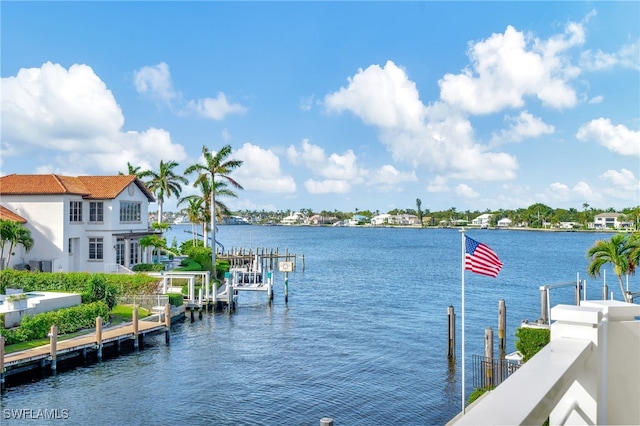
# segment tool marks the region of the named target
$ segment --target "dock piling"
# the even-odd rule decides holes
[[[133,336],[134,342],[133,340],[135,350],[138,350],[139,346],[138,329],[139,324],[138,321],[138,311],[137,307],[134,307],[132,315]]]
[[[325,417],[320,420],[320,426],[334,426],[334,422],[332,418],[326,417]]]
[[[103,346],[102,337],[102,319],[100,316],[96,317],[96,337],[97,353],[98,361],[102,361],[102,350]]]
[[[485,377],[484,386],[486,387],[494,385],[493,376],[493,354],[494,350],[493,345],[493,330],[490,326],[485,329],[485,360],[484,379]]]
[[[456,333],[455,324],[455,314],[454,307],[450,305],[447,310],[448,320],[448,359],[455,359],[455,337]]]
[[[498,309],[498,327],[499,359],[504,361],[506,354],[506,336],[505,332],[506,326],[506,307],[504,299],[500,299]]]
[[[165,340],[167,345],[171,344],[170,343],[170,337],[171,315],[171,305],[167,303],[168,304],[165,304],[164,312],[165,318]]]
[[[5,370],[4,363],[5,343],[5,339],[4,337],[0,335],[0,392],[4,392],[5,388]]]
[[[54,323],[50,329],[49,338],[50,336],[50,346],[51,368],[52,374],[56,375],[57,365],[57,343],[58,331],[57,327]]]

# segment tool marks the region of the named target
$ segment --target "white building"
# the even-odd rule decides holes
[[[24,218],[24,224],[30,231],[35,244],[27,254],[21,247],[16,248],[14,257],[10,255],[6,267],[36,269],[52,272],[86,271],[91,272],[112,272],[120,265],[127,267],[144,262],[142,249],[139,244],[140,238],[156,233],[148,227],[148,204],[156,200],[142,182],[134,175],[103,176],[84,176],[74,177],[51,174],[45,175],[22,175],[12,174],[0,178],[0,203],[3,208],[0,212],[0,218],[13,220],[9,214]]]
[[[501,218],[497,223],[497,227],[500,228],[506,228],[511,226],[512,224],[512,220],[508,218]]]
[[[294,212],[294,213],[290,215],[285,217],[281,220],[281,224],[286,225],[298,225],[304,223],[305,217],[301,212]]]
[[[490,218],[494,215],[490,214],[482,214],[472,220],[471,225],[476,226],[483,227],[487,227],[489,224]]]
[[[631,222],[621,221],[620,219],[625,216],[620,213],[602,213],[594,216],[594,222],[593,226],[597,229],[612,228],[616,229],[627,228],[631,227]]]

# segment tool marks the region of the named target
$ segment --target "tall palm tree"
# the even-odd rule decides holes
[[[33,247],[34,243],[30,230],[20,223],[9,220],[4,220],[0,219],[0,269],[4,269],[5,265],[8,265],[13,252],[14,247],[22,245],[27,253]],[[5,259],[5,249],[8,243],[8,250],[6,260]]]
[[[127,169],[128,167],[127,173],[119,172],[117,173],[120,175],[135,175],[140,178],[142,173],[145,173],[141,170],[141,166],[135,166],[135,167],[129,162],[127,162]]]
[[[156,197],[158,205],[158,223],[162,222],[163,204],[165,200],[173,195],[179,197],[182,190],[181,184],[188,184],[188,180],[184,177],[174,173],[173,169],[178,166],[177,162],[171,160],[165,163],[162,159],[157,172],[150,170],[144,171],[139,176],[143,178],[151,178],[145,184]]]
[[[626,293],[623,284],[623,275],[634,273],[636,264],[633,258],[634,253],[638,253],[638,247],[640,247],[640,239],[629,237],[624,234],[615,234],[608,240],[599,240],[587,251],[587,255],[591,260],[587,271],[590,276],[597,277],[600,275],[600,270],[604,265],[609,263],[613,266],[614,272],[618,279],[622,295],[626,300]]]
[[[224,145],[218,152],[214,154],[204,145],[202,149],[204,164],[197,163],[189,167],[185,170],[185,174],[199,173],[194,185],[198,185],[203,181],[210,181],[212,189],[210,196],[210,213],[212,240],[212,258],[213,276],[216,277],[216,260],[215,237],[215,229],[216,203],[215,199],[216,177],[220,177],[237,189],[243,189],[243,187],[229,175],[234,169],[241,166],[243,162],[239,160],[228,159],[232,152],[231,145]]]

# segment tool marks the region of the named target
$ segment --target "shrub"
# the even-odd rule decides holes
[[[46,338],[53,324],[57,325],[59,334],[65,334],[74,332],[84,328],[90,328],[94,326],[96,317],[108,318],[109,308],[104,302],[99,301],[90,304],[82,305],[34,315],[24,315],[19,326],[11,329],[0,329],[0,333],[5,337],[7,345],[32,340]]]
[[[156,263],[158,264],[138,264],[133,266],[132,270],[135,272],[149,272],[147,271],[158,272],[163,271],[166,269],[165,265],[161,263]]]
[[[524,363],[530,359],[550,341],[550,330],[547,328],[538,328],[520,327],[516,329],[516,340],[515,345],[516,349],[522,353]]]
[[[170,304],[177,307],[182,306],[184,302],[183,295],[179,293],[169,293],[168,295]]]

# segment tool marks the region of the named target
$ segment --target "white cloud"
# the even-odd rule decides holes
[[[519,142],[525,139],[534,138],[544,134],[552,134],[555,130],[554,126],[544,123],[542,119],[534,116],[526,111],[522,111],[518,117],[507,116],[505,119],[509,124],[509,130],[503,130],[498,134],[494,134],[492,138],[492,144],[495,144],[503,142]]]
[[[447,180],[443,176],[437,175],[428,183],[427,187],[427,191],[436,193],[441,192],[447,192],[451,189],[446,184]]]
[[[596,96],[592,97],[594,98],[589,99],[588,103],[591,104],[601,104],[604,99],[604,97],[600,95]]]
[[[640,180],[635,176],[633,172],[627,169],[621,169],[620,171],[612,170],[608,170],[599,176],[607,183],[607,189],[614,194],[619,194],[617,198],[626,198],[631,202],[635,201],[636,202],[640,201]]]
[[[127,162],[148,168],[156,165],[162,157],[180,161],[187,158],[183,146],[171,142],[170,134],[164,130],[151,128],[144,131],[123,132],[124,116],[112,93],[88,65],[73,64],[68,70],[59,65],[47,62],[39,68],[21,69],[16,76],[2,79],[2,116],[3,154],[12,153],[17,155],[38,154],[44,163],[37,166],[40,170],[73,170],[78,174],[95,173],[95,169],[103,173],[115,173],[126,169]],[[13,151],[5,151],[4,146],[11,146]]]
[[[348,109],[367,123],[378,127],[380,131],[380,141],[388,147],[394,160],[406,163],[415,168],[424,167],[436,173],[468,179],[493,180],[514,178],[517,167],[516,159],[508,154],[488,152],[488,147],[473,143],[473,129],[469,120],[443,102],[436,102],[426,108],[421,102],[415,85],[399,67],[389,60],[384,68],[373,65],[364,70],[359,70],[355,76],[349,79],[349,86],[324,97],[327,110],[340,112]],[[472,157],[473,162],[461,161],[461,157],[466,159]]]
[[[617,52],[611,53],[606,53],[600,50],[595,51],[587,50],[581,54],[581,66],[587,69],[596,71],[610,69],[615,67],[630,68],[636,70],[640,70],[640,41],[636,40],[635,42],[623,45]]]
[[[186,101],[182,99],[182,94],[174,90],[169,68],[166,63],[162,62],[156,65],[142,67],[134,72],[134,83],[138,93],[146,94],[153,98],[159,99],[169,106],[182,114],[194,113],[202,117],[219,121],[231,114],[241,114],[246,112],[246,108],[238,103],[230,103],[223,92],[219,92],[216,98],[207,97],[200,99]]]
[[[359,69],[356,75],[349,78],[349,85],[325,97],[325,105],[329,111],[340,112],[348,109],[366,123],[382,128],[399,128],[415,129],[420,127],[425,113],[424,106],[420,100],[415,83],[409,79],[404,71],[391,61],[387,61],[383,68],[377,65],[371,65],[365,70]]]
[[[476,198],[480,195],[475,191],[474,192],[473,188],[465,184],[460,184],[456,186],[455,191],[458,196],[465,198]]]
[[[308,179],[304,184],[305,187],[309,193],[316,194],[321,194],[336,193],[343,194],[351,192],[351,187],[348,182],[343,180],[327,179],[320,181],[312,179]]]
[[[237,103],[229,103],[224,93],[220,92],[216,98],[206,98],[188,102],[186,109],[192,111],[203,117],[213,119],[218,121],[223,119],[228,115],[233,114],[237,114],[246,112],[246,108]]]
[[[274,193],[291,193],[296,191],[296,185],[294,180],[291,176],[283,175],[280,166],[280,159],[272,151],[246,142],[241,148],[234,152],[233,157],[235,159],[243,161],[243,164],[233,172],[233,178],[247,190]]]
[[[613,125],[609,119],[602,118],[598,118],[580,127],[575,137],[581,141],[595,141],[610,150],[619,154],[627,156],[640,156],[640,131],[629,130],[625,125]]]
[[[358,167],[357,158],[352,150],[348,150],[342,155],[334,153],[329,156],[325,154],[324,149],[316,145],[311,144],[306,138],[302,143],[300,151],[293,144],[287,148],[287,157],[294,165],[302,165],[310,169],[317,175],[324,178],[334,180],[349,180],[353,183],[361,183],[364,172]]]
[[[145,66],[141,68],[133,73],[135,86],[138,93],[147,94],[152,97],[160,99],[166,104],[170,104],[172,100],[179,95],[173,89],[168,65],[163,62],[153,66]]]
[[[504,34],[494,34],[487,39],[471,45],[468,51],[468,55],[472,62],[472,68],[465,70],[459,74],[446,74],[439,82],[441,93],[441,99],[451,105],[474,114],[485,114],[497,112],[505,108],[519,108],[524,106],[524,96],[533,96],[550,106],[557,109],[571,107],[577,103],[576,92],[568,85],[569,80],[580,74],[578,69],[569,65],[561,55],[567,50],[584,42],[584,32],[580,24],[570,23],[564,34],[552,37],[548,40],[533,39],[511,26],[507,27]]]
[[[396,187],[398,184],[406,182],[414,182],[418,180],[414,172],[401,172],[391,165],[384,165],[370,173],[367,183],[369,185],[380,185],[391,188]]]
[[[539,202],[556,203],[563,203],[567,205],[586,202],[593,203],[599,202],[602,198],[587,182],[580,181],[571,188],[566,184],[558,182],[549,185],[544,194],[538,194]]]

